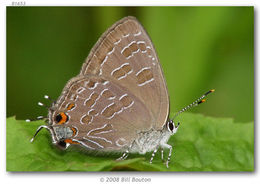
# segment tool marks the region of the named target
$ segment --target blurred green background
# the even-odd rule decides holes
[[[208,102],[190,111],[216,117],[231,117],[240,122],[252,121],[254,116],[254,7],[7,7],[7,117],[16,115],[18,119],[34,118],[47,113],[46,109],[37,106],[38,101],[49,103],[42,97],[46,94],[56,99],[60,94],[63,87],[68,80],[79,73],[81,67],[91,48],[105,30],[118,20],[129,15],[136,16],[148,32],[154,44],[161,62],[168,86],[171,104],[171,115],[196,99],[211,88],[217,89],[215,93],[209,96]]]

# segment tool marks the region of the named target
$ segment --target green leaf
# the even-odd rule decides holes
[[[7,119],[7,171],[254,171],[254,126],[253,122],[245,123],[236,123],[231,119],[206,117],[198,114],[183,113],[178,119],[181,123],[177,133],[171,137],[168,143],[174,146],[171,161],[168,169],[160,158],[160,151],[155,155],[153,164],[148,163],[152,153],[147,153],[146,155],[130,154],[127,160],[121,161],[115,161],[122,154],[103,154],[83,151],[75,147],[70,148],[65,151],[61,151],[52,145],[49,132],[46,130],[41,131],[34,142],[30,144],[30,140],[39,126],[44,124],[40,121],[27,123],[24,121],[17,120],[13,117]],[[169,151],[165,149],[164,158],[166,159]]]

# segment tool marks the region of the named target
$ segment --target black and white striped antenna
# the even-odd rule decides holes
[[[207,100],[205,99],[204,99],[207,95],[215,91],[215,89],[212,89],[210,90],[204,94],[199,98],[195,101],[189,105],[185,107],[175,114],[171,120],[173,120],[180,114],[188,110],[189,109],[190,109],[199,105],[200,104],[205,102]]]

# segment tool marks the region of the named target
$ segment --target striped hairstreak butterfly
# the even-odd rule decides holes
[[[167,143],[170,136],[176,133],[180,123],[176,125],[173,120],[178,115],[188,109],[204,102],[206,96],[215,90],[210,90],[194,102],[181,110],[175,115],[173,119],[169,119],[169,100],[167,88],[161,66],[152,42],[147,33],[135,17],[125,17],[110,27],[100,38],[92,49],[81,69],[80,74],[68,81],[57,101],[54,101],[48,109],[48,116],[45,118],[40,116],[38,119],[45,119],[47,124],[39,127],[31,141],[33,141],[35,137],[41,129],[45,128],[49,130],[54,144],[63,149],[67,149],[71,145],[79,145],[84,147],[89,150],[106,151],[117,151],[123,153],[119,160],[125,159],[129,153],[137,153],[144,154],[147,152],[153,152],[150,161],[152,163],[153,158],[158,149],[162,149],[161,150],[163,160],[163,149],[169,149],[168,159],[166,161],[167,168],[171,157],[172,146]],[[50,99],[47,95],[45,98]]]

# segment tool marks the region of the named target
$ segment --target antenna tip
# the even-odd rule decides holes
[[[211,93],[215,91],[215,89],[212,89],[210,90],[203,95],[206,96]]]

